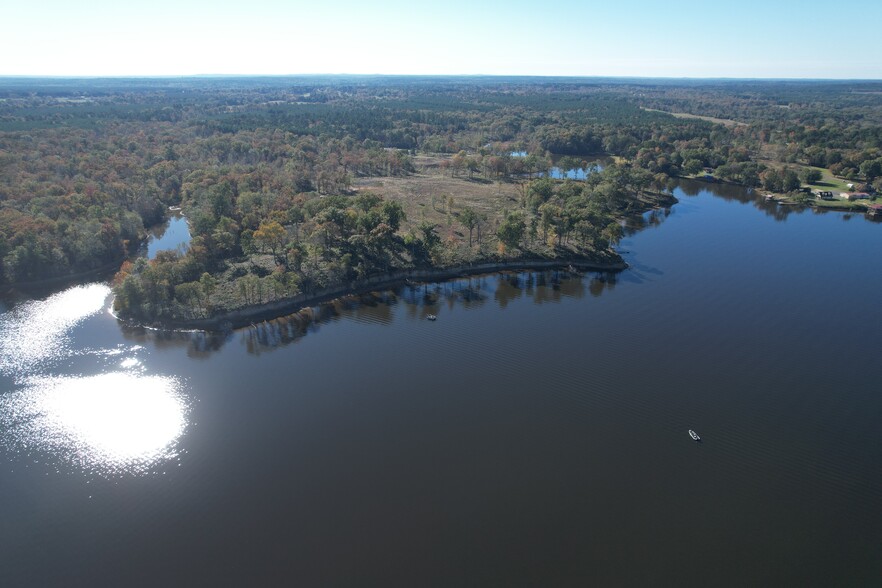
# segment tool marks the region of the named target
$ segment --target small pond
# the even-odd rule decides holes
[[[144,247],[146,250],[146,255],[149,259],[153,259],[159,251],[170,250],[177,250],[183,253],[187,251],[191,237],[186,217],[176,211],[165,224],[153,228]]]

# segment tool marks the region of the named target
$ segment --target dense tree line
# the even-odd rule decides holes
[[[192,216],[193,237],[187,253],[163,252],[153,259],[125,263],[116,277],[116,307],[123,315],[144,319],[200,318],[221,310],[268,302],[337,285],[355,284],[366,278],[414,268],[444,267],[459,263],[523,257],[585,256],[604,252],[622,236],[618,219],[623,213],[642,210],[641,196],[654,189],[656,179],[643,169],[613,165],[588,177],[588,181],[560,181],[539,177],[524,184],[523,199],[495,226],[486,216],[467,206],[455,211],[456,224],[468,238],[458,242],[444,242],[436,224],[423,221],[404,234],[400,229],[407,215],[400,204],[373,194],[319,196],[316,192],[286,196],[268,192],[244,191],[241,178],[216,178],[208,189],[191,191],[185,186],[184,206]]]
[[[243,283],[241,292],[260,298],[409,264],[451,262],[465,250],[514,252],[542,241],[546,246],[601,247],[611,218],[647,189],[662,190],[666,177],[712,173],[721,179],[778,191],[795,190],[806,178],[798,165],[813,165],[858,182],[879,183],[882,176],[882,130],[879,83],[648,83],[644,81],[505,78],[316,78],[215,80],[1,80],[0,91],[0,281],[25,282],[99,268],[120,261],[137,247],[147,228],[163,219],[169,206],[183,206],[195,235],[191,254],[150,264],[139,260],[125,274],[150,276],[147,266],[168,264],[178,269],[156,283],[168,283],[161,304],[197,299],[221,273],[243,271],[234,261],[260,255],[274,260],[261,275],[245,270],[265,286]],[[608,154],[626,162],[574,189],[565,182],[548,193],[548,185],[526,188],[522,206],[497,219],[482,219],[476,211],[450,210],[451,217],[464,222],[459,241],[427,226],[404,235],[388,220],[376,225],[388,203],[356,204],[350,188],[355,178],[414,174],[415,156],[442,153],[442,171],[456,177],[523,183],[551,167],[554,156],[569,156],[568,166],[592,154]],[[733,123],[677,118],[652,109],[726,118]],[[281,227],[287,241],[270,248]],[[279,281],[275,267],[297,276]]]

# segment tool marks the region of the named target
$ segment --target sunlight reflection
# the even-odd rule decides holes
[[[141,366],[141,361],[135,358],[128,358],[120,362],[120,366],[125,369],[130,369],[135,368]]]
[[[110,289],[107,285],[97,283],[69,288],[44,300],[34,301],[19,305],[10,312],[0,315],[0,373],[21,375],[32,371],[34,367],[47,360],[60,357],[69,347],[68,331],[85,318],[102,310]]]
[[[185,429],[187,409],[178,381],[174,378],[115,372],[87,377],[37,377],[27,380],[25,388],[0,397],[0,440],[12,451],[20,453],[49,452],[74,465],[102,474],[147,473],[158,462],[178,457],[176,442]]]

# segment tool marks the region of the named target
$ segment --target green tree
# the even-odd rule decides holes
[[[199,282],[186,282],[175,286],[175,299],[186,308],[190,311],[190,314],[195,316],[204,315],[205,311],[205,296],[203,288]]]
[[[466,166],[468,170],[469,174],[469,178],[471,179],[475,173],[479,172],[481,168],[481,159],[479,155],[475,157],[468,157],[466,160]]]
[[[612,246],[620,241],[624,234],[622,227],[618,222],[610,222],[601,232],[601,236],[606,239]]]
[[[554,181],[549,178],[543,178],[531,181],[527,187],[527,201],[533,210],[537,210],[541,205],[549,200],[554,195]]]
[[[217,281],[210,273],[204,272],[200,278],[199,282],[206,300],[210,300],[211,297],[216,289],[217,285]]]
[[[549,235],[549,230],[557,226],[562,211],[560,207],[550,202],[546,202],[540,206],[538,211],[540,216],[540,225],[542,229],[543,237],[543,241],[548,241]]]
[[[472,241],[473,231],[479,220],[479,215],[475,210],[469,207],[465,207],[459,214],[460,222],[469,230],[469,247],[472,247]]]
[[[786,168],[781,174],[781,192],[790,192],[798,190],[801,184],[798,176],[796,172]]]
[[[406,236],[404,240],[405,246],[410,253],[413,263],[417,266],[431,265],[437,249],[440,244],[440,239],[435,230],[435,225],[427,221],[421,222],[416,231]]]
[[[505,220],[501,223],[497,231],[497,236],[502,243],[509,249],[518,248],[524,237],[526,230],[526,223],[523,213],[517,212],[511,212],[506,215]]]
[[[817,169],[811,168],[805,168],[802,173],[802,181],[807,184],[816,184],[821,181],[823,175],[821,171]]]
[[[877,158],[879,159],[867,160],[862,162],[859,167],[861,174],[865,177],[868,182],[870,182],[877,177],[882,176],[882,158]]]
[[[683,170],[685,174],[690,175],[696,175],[700,173],[703,169],[703,165],[701,161],[697,159],[690,159],[685,161],[683,165]]]
[[[385,220],[385,223],[395,232],[399,230],[401,222],[407,219],[401,204],[395,201],[385,201],[381,207],[381,213]]]
[[[422,221],[418,227],[420,234],[420,239],[425,245],[428,251],[434,252],[440,244],[441,240],[436,231],[436,225],[428,221]]]

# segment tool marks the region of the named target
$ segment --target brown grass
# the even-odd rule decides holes
[[[426,220],[441,226],[449,226],[460,233],[464,230],[456,220],[459,212],[468,207],[486,215],[491,226],[503,218],[506,211],[520,209],[522,187],[519,183],[494,181],[477,175],[469,180],[467,173],[454,177],[441,173],[437,162],[428,157],[418,157],[415,162],[420,171],[407,177],[357,178],[352,187],[359,192],[372,192],[402,204],[408,219],[403,225],[404,233]]]

